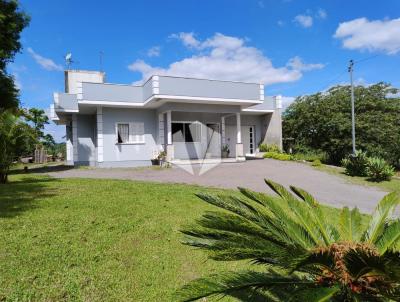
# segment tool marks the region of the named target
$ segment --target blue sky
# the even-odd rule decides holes
[[[196,0],[164,1],[52,1],[37,0],[33,1],[20,1],[22,7],[32,18],[30,25],[22,34],[23,50],[9,67],[10,73],[14,74],[21,91],[21,99],[24,106],[46,108],[51,104],[53,91],[63,91],[64,54],[71,51],[76,62],[72,67],[76,69],[99,70],[99,51],[103,52],[103,68],[106,73],[107,82],[124,83],[137,83],[150,74],[156,73],[260,82],[265,82],[265,95],[281,94],[290,97],[317,92],[335,84],[348,82],[347,65],[349,59],[360,60],[370,58],[355,65],[355,79],[357,83],[367,85],[381,80],[400,88],[400,0],[372,1],[344,1],[340,0],[310,1],[288,0],[218,0],[200,1]],[[64,130],[51,124],[47,129],[60,141]]]

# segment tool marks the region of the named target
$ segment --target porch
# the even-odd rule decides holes
[[[255,156],[258,151],[258,145],[265,139],[268,128],[268,122],[272,114],[271,112],[253,113],[246,113],[240,112],[240,106],[222,112],[218,112],[218,107],[213,108],[214,110],[193,111],[183,110],[169,110],[158,113],[158,130],[160,146],[167,154],[167,161],[174,163],[183,163],[188,162],[192,163],[216,160],[226,162],[244,161],[246,156],[250,157]]]

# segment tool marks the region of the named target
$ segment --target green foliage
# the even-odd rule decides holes
[[[317,167],[321,166],[322,164],[320,160],[318,159],[316,159],[312,161],[312,166]]]
[[[346,207],[342,209],[337,225],[330,223],[317,200],[304,190],[294,187],[290,188],[300,199],[280,185],[269,180],[265,180],[267,184],[279,197],[275,197],[239,187],[243,197],[201,194],[197,196],[206,202],[224,210],[223,212],[208,212],[194,225],[182,231],[185,235],[184,243],[207,251],[212,259],[223,261],[248,260],[264,269],[218,274],[192,281],[178,292],[178,301],[193,301],[201,298],[231,296],[243,301],[389,301],[400,299],[400,221],[391,217],[400,202],[399,196],[395,193],[388,194],[378,204],[368,224],[363,224],[361,215],[357,209],[350,210]]]
[[[12,162],[35,142],[35,131],[18,117],[7,111],[0,113],[0,183],[7,183],[8,173]]]
[[[366,176],[367,174],[368,157],[366,153],[362,151],[357,151],[354,155],[352,154],[343,159],[341,162],[342,165],[345,169],[346,174],[350,175],[351,176]]]
[[[269,144],[261,143],[259,146],[260,153],[261,152],[270,152],[281,153],[282,151],[279,146],[278,146],[274,144]]]
[[[301,146],[326,152],[329,163],[339,164],[342,159],[352,151],[351,134],[351,119],[350,86],[336,86],[326,92],[300,97],[288,107],[283,116],[283,136],[293,138],[296,142],[292,152],[297,153],[296,146]],[[400,160],[400,125],[399,121],[400,111],[400,99],[388,96],[397,91],[384,82],[366,87],[360,86],[355,87],[355,103],[357,148],[365,151],[369,154],[381,157],[393,165],[398,165]]]
[[[392,176],[393,176],[395,172],[393,167],[388,164],[384,159],[376,157],[370,157],[367,164],[366,173],[369,178],[374,181],[381,181],[390,180]]]
[[[29,24],[29,17],[24,13],[19,10],[17,1],[4,0],[0,0],[0,80],[0,110],[11,109],[17,108],[19,104],[18,95],[18,89],[15,87],[14,80],[6,71],[6,64],[13,61],[15,54],[21,50],[20,34],[25,27]]]
[[[293,160],[293,156],[292,156],[288,154],[275,152],[267,152],[262,156],[265,158],[270,158],[278,160],[287,161]]]
[[[384,159],[377,157],[368,157],[366,153],[361,151],[356,151],[356,155],[350,155],[342,160],[342,165],[345,169],[346,173],[351,176],[368,176],[370,180],[376,181],[380,181],[389,180],[393,176],[395,172],[393,167],[388,164]]]

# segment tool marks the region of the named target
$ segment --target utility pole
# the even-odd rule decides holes
[[[355,61],[351,60],[349,62],[348,72],[350,73],[351,91],[351,105],[352,125],[352,145],[353,155],[355,155],[356,151],[356,147],[355,128],[355,107],[354,94],[353,75],[354,62]]]

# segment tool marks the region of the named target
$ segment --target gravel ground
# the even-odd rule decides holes
[[[49,173],[52,177],[61,178],[77,177],[86,178],[123,179],[162,182],[196,184],[196,185],[226,188],[246,187],[258,191],[271,192],[262,179],[267,178],[286,186],[292,185],[300,187],[306,190],[323,203],[336,207],[348,206],[353,207],[357,206],[362,212],[372,212],[378,201],[387,193],[376,188],[359,185],[346,182],[344,178],[319,171],[305,164],[293,162],[278,161],[270,159],[252,160],[239,163],[222,163],[199,176],[200,165],[193,166],[194,176],[181,168],[175,166],[169,169],[139,168],[101,168],[73,169]],[[190,170],[192,166],[183,166]]]

